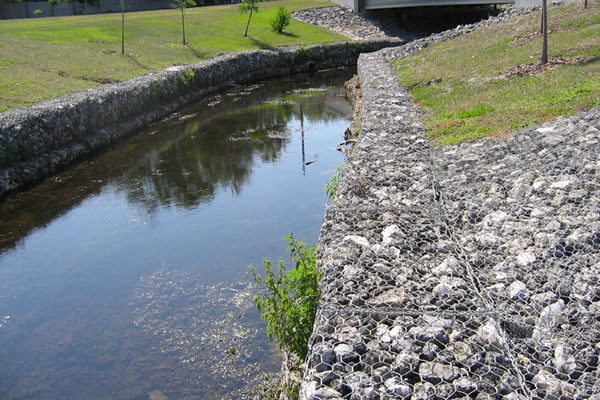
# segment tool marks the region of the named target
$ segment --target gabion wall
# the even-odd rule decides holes
[[[186,105],[233,86],[300,72],[328,69],[354,65],[360,53],[378,50],[400,42],[396,40],[372,40],[361,42],[337,42],[313,45],[228,53],[194,64],[172,67],[165,70],[150,73],[124,81],[65,95],[27,107],[0,113],[0,197],[11,191],[17,190],[51,175],[96,150],[104,148],[150,124],[163,118]]]
[[[600,399],[600,373],[597,368],[600,349],[600,131],[600,109],[529,129],[508,140],[487,139],[475,143],[443,147],[432,145],[425,139],[419,113],[385,61],[403,50],[388,50],[360,56],[359,76],[363,90],[362,128],[358,144],[349,159],[335,200],[327,209],[319,243],[320,267],[324,272],[321,301],[310,346],[300,398],[368,400],[387,399]]]

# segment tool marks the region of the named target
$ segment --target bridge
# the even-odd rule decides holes
[[[337,2],[352,8],[354,12],[357,12],[367,10],[390,9],[418,7],[447,6],[478,5],[499,4],[515,4],[515,0],[337,0]]]

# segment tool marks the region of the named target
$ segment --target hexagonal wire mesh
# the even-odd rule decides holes
[[[451,147],[429,147],[416,126],[384,122],[403,110],[403,100],[393,104],[383,95],[378,96],[378,107],[366,107],[367,121],[377,119],[380,125],[363,128],[361,143],[350,158],[335,202],[327,209],[319,246],[321,267],[324,272],[322,295],[301,390],[301,399],[440,399],[463,398],[488,399],[600,399],[598,360],[600,352],[600,188],[599,110],[526,131],[507,141],[491,140]]]

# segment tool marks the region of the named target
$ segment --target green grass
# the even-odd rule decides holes
[[[427,48],[412,57],[393,62],[401,83],[412,88],[411,95],[426,109],[425,124],[430,137],[441,144],[448,144],[477,139],[492,135],[505,135],[540,122],[600,106],[600,5],[596,0],[584,10],[580,2],[566,6],[550,8],[548,23],[552,32],[549,36],[549,55],[559,57],[587,57],[587,61],[574,64],[564,64],[540,74],[499,79],[499,74],[521,64],[533,64],[539,59],[542,47],[541,36],[533,34],[540,29],[540,13],[519,17],[499,26],[491,27]]]
[[[181,22],[181,13],[176,9],[127,13],[125,17],[125,55],[120,55],[121,43],[121,13],[95,15],[1,21],[0,26],[0,112],[25,106],[57,96],[115,81],[119,81],[174,65],[193,63],[228,52],[279,47],[289,45],[300,45],[343,40],[348,39],[317,27],[293,20],[282,35],[271,31],[270,21],[280,5],[291,11],[307,8],[331,5],[327,0],[287,0],[259,3],[259,12],[253,15],[247,38],[243,37],[248,15],[239,13],[237,5],[201,7],[188,8],[186,12],[186,46],[182,45]]]

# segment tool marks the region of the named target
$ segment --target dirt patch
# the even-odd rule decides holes
[[[74,76],[64,71],[58,71],[57,74],[62,77],[70,77],[82,80],[90,81],[95,82],[101,84],[108,84],[121,82],[119,80],[115,80],[111,78],[101,77]]]
[[[523,35],[517,37],[512,40],[514,41],[527,40],[541,36],[543,34],[539,31],[533,31],[535,32],[530,32]],[[551,34],[557,32],[556,30],[548,30],[548,34]]]
[[[359,79],[356,75],[344,84],[346,100],[353,106],[353,119],[351,124],[344,134],[344,138],[346,139],[346,143],[350,142],[351,143],[357,138],[360,130],[360,124],[362,105],[362,91]]]
[[[410,90],[421,87],[429,86],[433,84],[438,83],[442,81],[442,78],[433,78],[435,79],[427,80],[414,84],[408,86],[409,91]]]
[[[587,56],[579,56],[577,57],[550,57],[547,64],[543,64],[538,61],[538,62],[530,64],[522,64],[514,67],[508,70],[506,70],[493,77],[492,80],[506,79],[514,76],[521,77],[532,75],[545,73],[547,71],[555,68],[561,65],[568,64],[576,64],[589,61],[594,57]]]

